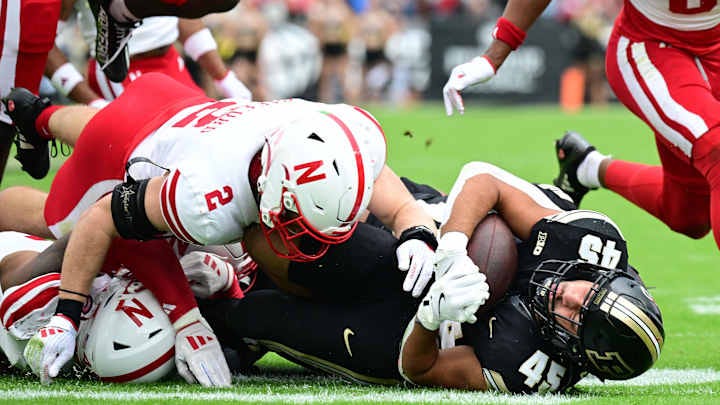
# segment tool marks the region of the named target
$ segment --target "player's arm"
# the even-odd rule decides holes
[[[538,189],[528,182],[496,166],[482,162],[471,162],[464,166],[449,194],[447,204],[448,215],[441,228],[441,233],[460,232],[470,237],[478,223],[492,210],[497,211],[509,225],[515,235],[523,239],[529,236],[532,226],[543,217],[557,213],[559,210],[551,206],[552,202],[541,204],[544,197]]]
[[[420,385],[448,388],[476,390],[487,390],[487,384],[483,375],[481,365],[470,346],[463,345],[441,350],[438,346],[438,332],[426,329],[417,322],[413,322],[411,330],[402,345],[400,363],[402,375],[411,382]]]
[[[30,259],[8,261],[10,255],[0,262],[0,285],[3,291],[10,287],[22,284],[38,276],[53,272],[60,272],[64,254],[70,234],[66,234],[54,242],[42,252],[29,251],[17,252],[23,254],[24,257]]]
[[[490,45],[483,54],[466,63],[456,66],[452,71],[449,79],[443,89],[443,93],[446,112],[449,116],[453,113],[453,109],[457,109],[460,113],[464,113],[464,105],[460,92],[466,88],[486,81],[491,79],[512,51],[516,49],[523,43],[527,31],[547,7],[551,0],[508,0],[503,14],[498,20],[493,33],[493,39]]]
[[[236,98],[248,101],[252,99],[252,95],[250,91],[237,77],[234,72],[227,68],[217,50],[217,44],[210,31],[201,19],[179,19],[178,25],[179,33],[179,39],[182,44],[186,54],[199,64],[203,70],[211,76],[216,87],[225,97],[232,98]]]
[[[438,346],[440,325],[444,321],[452,321],[462,323],[473,323],[477,321],[475,313],[490,295],[485,277],[470,260],[461,262],[436,280],[420,303],[414,320],[408,326],[403,337],[400,352],[399,366],[401,374],[410,381],[419,384],[455,388],[485,390],[486,385],[480,364],[471,348],[463,346],[439,350]]]
[[[436,228],[434,221],[431,216],[424,211],[404,185],[399,177],[386,164],[383,168],[374,183],[372,196],[368,206],[369,211],[375,215],[381,222],[391,229],[395,235],[399,236],[405,230],[413,226],[422,225],[435,232]]]
[[[399,178],[386,164],[380,172],[374,183],[373,191],[368,210],[372,213],[398,237],[398,247],[396,252],[398,261],[398,269],[408,272],[403,285],[403,291],[411,292],[414,297],[420,296],[432,275],[432,259],[437,243],[436,235],[437,231],[434,220],[417,202]]]
[[[95,107],[100,108],[104,107],[108,102],[92,90],[83,76],[66,57],[58,47],[54,45],[49,53],[45,69],[45,75],[50,78],[55,87],[64,95],[77,103],[86,104]]]
[[[441,228],[441,235],[434,260],[435,276],[441,275],[460,263],[468,260],[466,245],[475,228],[491,210],[497,211],[509,226],[515,235],[522,239],[528,238],[534,224],[545,216],[557,213],[557,209],[548,208],[550,204],[544,206],[535,201],[543,196],[532,196],[541,193],[536,187],[524,180],[498,167],[482,162],[471,162],[464,166],[448,197],[446,219]]]

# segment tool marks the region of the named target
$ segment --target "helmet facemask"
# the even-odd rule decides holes
[[[262,172],[257,180],[259,200],[259,216],[261,227],[272,250],[280,257],[296,261],[312,261],[322,256],[332,244],[342,243],[349,238],[355,229],[357,220],[369,203],[374,179],[371,164],[366,159],[353,131],[341,120],[332,114],[316,112],[289,124],[270,135],[261,153]]]
[[[572,364],[576,365],[602,379],[624,380],[641,374],[654,364],[658,357],[664,340],[661,315],[652,298],[639,280],[620,270],[607,268],[579,261],[569,262],[549,260],[542,263],[534,270],[530,282],[531,307],[540,324],[540,334],[554,346],[557,351]],[[562,281],[589,280],[592,285],[583,299],[578,320],[569,319],[556,312],[555,305],[558,288]],[[578,327],[576,333],[569,331],[559,323],[557,319],[563,319]]]
[[[261,228],[268,244],[278,257],[300,262],[313,261],[323,256],[328,250],[330,245],[344,242],[351,236],[357,223],[349,224],[346,230],[333,235],[321,232],[314,228],[307,220],[300,209],[297,199],[293,193],[284,191],[280,209],[261,212]],[[310,237],[309,240],[303,236]]]
[[[532,298],[531,305],[534,314],[540,322],[540,333],[548,341],[568,360],[573,363],[581,366],[585,364],[587,360],[584,353],[581,337],[583,333],[584,317],[594,297],[603,285],[609,281],[611,274],[617,271],[578,261],[571,262],[555,260],[548,260],[543,262],[534,270],[530,280],[530,294]],[[592,282],[592,286],[584,297],[578,320],[568,318],[555,310],[556,298],[561,282],[583,280]],[[559,318],[576,327],[576,332],[572,332],[558,322]]]

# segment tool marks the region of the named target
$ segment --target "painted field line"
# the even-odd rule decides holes
[[[543,405],[568,403],[590,398],[585,396],[548,395],[532,396],[428,390],[393,390],[375,393],[338,393],[332,390],[324,389],[313,394],[297,393],[246,393],[231,391],[204,392],[198,391],[149,392],[144,389],[135,391],[129,385],[127,390],[102,391],[78,389],[71,391],[61,389],[33,388],[0,390],[0,398],[31,400],[61,398],[68,399],[130,401],[163,401],[172,400],[195,401],[230,401],[264,403],[277,402],[298,404],[343,402],[358,403],[379,402],[428,403],[446,402],[475,404],[480,403],[497,404],[501,403],[520,404],[530,403]],[[709,369],[659,369],[651,370],[639,377],[626,381],[608,381],[605,385],[638,386],[701,384],[720,381],[720,371]],[[604,385],[596,378],[587,378],[579,383],[579,386],[591,387]]]
[[[206,392],[164,392],[100,391],[88,390],[76,391],[43,389],[31,389],[1,390],[0,396],[4,398],[32,400],[41,399],[75,399],[101,401],[106,400],[127,402],[136,401],[166,401],[170,400],[193,401],[224,401],[262,403],[277,402],[296,404],[343,402],[358,403],[437,403],[448,402],[466,404],[525,404],[530,403],[544,405],[563,404],[584,398],[558,395],[535,396],[443,391],[406,390],[377,393],[342,393],[323,391],[312,394],[274,393]]]
[[[645,373],[633,379],[622,381],[607,381],[604,383],[592,376],[581,381],[577,386],[600,386],[604,385],[623,386],[633,386],[676,385],[700,384],[720,381],[720,371],[709,369],[650,369]]]
[[[697,314],[704,315],[720,315],[720,295],[716,296],[702,297],[694,297],[686,300],[691,310]]]

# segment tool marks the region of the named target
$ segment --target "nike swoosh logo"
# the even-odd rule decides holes
[[[488,322],[489,326],[489,338],[492,339],[493,337],[493,321],[497,320],[495,316],[490,317]]]
[[[343,335],[346,348],[351,358],[353,355],[350,346],[349,342],[349,338],[350,336],[356,334],[349,328],[345,328],[343,332]]]

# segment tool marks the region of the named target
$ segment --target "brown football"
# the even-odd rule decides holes
[[[490,291],[490,299],[480,308],[480,312],[491,307],[505,295],[515,276],[517,271],[518,257],[515,237],[506,222],[497,214],[488,214],[476,227],[468,242],[467,248],[469,256],[473,261],[486,276]]]

